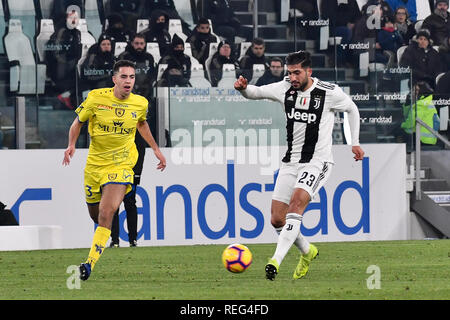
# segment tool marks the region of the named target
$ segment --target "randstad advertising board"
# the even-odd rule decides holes
[[[207,148],[193,148],[187,156],[182,154],[183,148],[162,149],[167,159],[167,167],[164,173],[156,170],[157,161],[150,149],[146,154],[141,184],[137,189],[138,223],[138,241],[140,246],[246,243],[271,243],[276,241],[276,234],[270,223],[270,212],[271,198],[277,174],[274,164],[278,164],[285,149],[281,148],[275,153],[262,152],[258,146],[253,153],[247,148],[224,148],[220,154]],[[363,145],[366,155],[364,161],[354,162],[349,145],[338,145],[333,147],[335,165],[329,180],[306,210],[301,228],[304,235],[312,241],[406,240],[408,236],[409,216],[407,211],[406,172],[406,153],[404,144],[381,144],[377,145]],[[90,247],[95,224],[90,219],[84,199],[83,170],[87,154],[87,149],[78,149],[69,167],[62,167],[63,150],[0,150],[0,200],[12,209],[20,225],[61,225],[63,235],[62,248],[79,248]],[[120,211],[120,236],[125,245],[127,238],[125,212],[122,205]],[[254,153],[272,156],[276,161],[249,159]],[[238,156],[246,153],[248,159]],[[185,163],[190,156],[192,161]]]

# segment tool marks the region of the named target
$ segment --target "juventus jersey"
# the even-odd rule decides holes
[[[312,77],[313,83],[311,87],[304,91],[292,88],[288,76],[282,81],[258,87],[249,84],[246,89],[241,91],[242,95],[249,99],[268,99],[279,102],[283,107],[286,116],[287,146],[287,151],[282,161],[288,163],[300,162],[307,163],[313,159],[333,163],[332,150],[332,132],[334,124],[335,112],[347,112],[349,121],[353,146],[359,145],[359,128],[360,122],[358,108],[348,95],[344,93],[338,85],[324,82]]]

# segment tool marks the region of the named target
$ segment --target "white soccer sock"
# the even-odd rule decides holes
[[[280,265],[285,256],[297,237],[300,232],[300,227],[302,216],[296,213],[288,213],[286,216],[286,222],[279,235],[276,250],[274,255],[272,258],[276,260],[278,263]]]
[[[284,227],[276,227],[274,228],[278,236],[279,236],[283,228]]]
[[[306,254],[309,252],[310,244],[302,235],[300,231],[295,241],[294,242],[298,249],[300,250],[301,254]]]

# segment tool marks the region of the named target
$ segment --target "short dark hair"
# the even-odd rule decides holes
[[[302,68],[310,68],[312,65],[311,56],[309,52],[307,51],[302,50],[292,53],[290,53],[286,58],[286,65],[291,65],[300,64]]]
[[[136,69],[136,67],[135,62],[128,60],[122,59],[124,60],[119,60],[116,62],[115,63],[113,67],[113,73],[114,75],[120,71],[118,70],[122,67],[130,67],[134,69]]]
[[[137,38],[144,39],[146,43],[146,38],[144,34],[142,33],[136,33],[138,34],[134,34],[131,39],[131,43],[132,42]]]
[[[270,66],[272,62],[280,62],[281,66],[283,66],[283,60],[279,57],[273,57],[269,60],[269,64]]]
[[[202,24],[208,24],[209,26],[209,20],[207,18],[203,17],[199,19],[197,25],[197,27],[201,25]]]
[[[260,38],[256,37],[258,38],[254,38],[252,41],[252,46],[255,45],[265,45],[265,43],[264,39]]]

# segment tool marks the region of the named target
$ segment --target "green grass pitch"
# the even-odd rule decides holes
[[[73,273],[67,273],[69,266],[78,264],[86,258],[89,249],[0,252],[0,299],[33,299],[135,299],[158,300],[236,300],[360,299],[450,299],[450,240],[421,240],[415,241],[342,242],[328,243],[315,243],[319,249],[319,257],[312,262],[309,273],[304,279],[292,280],[292,274],[298,260],[298,251],[295,247],[291,248],[282,265],[275,281],[265,280],[264,265],[275,249],[275,244],[247,244],[253,254],[253,263],[248,270],[240,274],[232,274],[223,267],[220,256],[226,245],[211,245],[122,248],[107,248],[88,281],[80,282],[78,288]],[[368,283],[376,284],[371,277],[376,276],[368,266],[376,266],[379,270],[379,288],[368,288]]]

